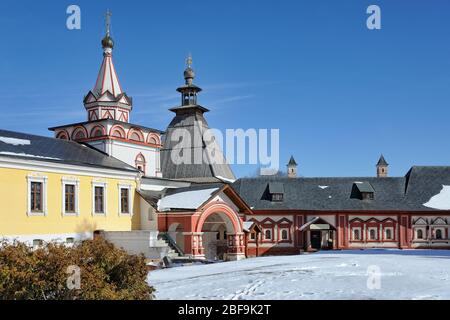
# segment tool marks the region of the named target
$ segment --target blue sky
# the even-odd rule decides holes
[[[411,165],[450,165],[449,127],[450,113],[450,4],[447,0],[418,1],[342,0],[286,1],[265,0],[227,1],[19,1],[0,1],[0,34],[2,41],[0,60],[1,127],[5,129],[48,135],[47,127],[86,120],[82,97],[93,87],[102,57],[100,41],[104,33],[104,13],[107,8],[113,10],[112,35],[115,40],[114,61],[123,88],[134,100],[131,122],[164,130],[173,117],[167,109],[180,102],[175,88],[181,84],[185,57],[191,51],[197,76],[195,83],[204,88],[198,101],[212,111],[206,115],[211,127],[222,129],[231,128],[280,128],[280,161],[284,166],[292,153],[299,164],[299,174],[306,176],[370,176],[375,174],[375,163],[382,152],[390,164],[391,175],[404,175]],[[371,4],[380,5],[382,12],[382,29],[374,31],[366,29],[366,8]],[[66,7],[71,4],[80,5],[82,13],[81,30],[66,30]],[[236,176],[252,175],[257,167],[234,165]]]

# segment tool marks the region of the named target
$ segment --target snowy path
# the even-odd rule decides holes
[[[322,299],[450,299],[450,251],[438,250],[366,250],[364,251],[347,251],[325,252],[293,256],[280,256],[253,258],[240,261],[201,265],[186,266],[154,271],[149,274],[149,281],[157,290],[156,295],[158,299]],[[367,283],[369,276],[368,270],[379,270],[380,289],[369,289]]]

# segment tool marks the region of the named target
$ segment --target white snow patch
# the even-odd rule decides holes
[[[229,179],[221,176],[217,176],[215,177],[225,182],[233,183],[237,180],[231,179]]]
[[[446,185],[441,186],[443,187],[439,194],[436,195],[430,198],[428,202],[423,204],[424,206],[435,209],[444,210],[450,210],[450,186]]]
[[[0,151],[0,155],[4,155],[17,156],[26,157],[39,158],[43,159],[58,160],[62,160],[58,158],[57,158],[41,156],[37,155],[33,155],[24,153],[18,153],[2,151],[1,153]]]
[[[323,190],[329,187],[330,186],[323,186],[319,185],[318,187]]]
[[[180,192],[175,194],[166,196],[158,201],[158,211],[167,211],[172,208],[183,209],[196,209],[211,197],[211,195],[220,188],[208,188],[210,189],[197,190],[193,190],[184,192]]]
[[[450,250],[373,250],[351,250],[343,252],[324,252],[291,256],[276,256],[252,258],[238,261],[178,267],[151,271],[148,277],[149,284],[156,287],[156,299],[204,300],[208,299],[279,300],[314,299],[326,300],[331,299],[367,299],[450,299]],[[367,286],[370,275],[369,266],[379,266],[380,289],[372,290]]]
[[[20,139],[16,138],[6,137],[0,136],[0,141],[6,143],[6,144],[10,144],[15,146],[24,145],[29,145],[31,144],[30,140]]]

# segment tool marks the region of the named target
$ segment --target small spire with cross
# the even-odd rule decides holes
[[[106,11],[105,18],[106,34],[102,41],[102,45],[105,54],[111,54],[112,50],[114,46],[114,42],[110,35],[111,18],[112,14],[110,10],[109,9]]]
[[[111,19],[112,13],[108,8],[105,15],[106,32],[106,33],[109,37],[110,33],[110,31]]]
[[[190,69],[192,65],[192,57],[191,53],[189,53],[187,59],[186,57],[186,62],[187,68],[189,68]]]

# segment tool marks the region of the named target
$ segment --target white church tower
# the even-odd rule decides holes
[[[106,35],[101,41],[103,52],[103,60],[93,89],[88,92],[83,101],[87,114],[87,121],[50,128],[54,133],[56,138],[76,141],[82,143],[86,143],[126,163],[139,169],[147,177],[162,177],[160,162],[161,136],[162,131],[130,123],[130,116],[132,109],[132,99],[122,89],[113,61],[113,54],[114,42],[110,34],[110,20],[111,14],[108,10],[106,17]]]

